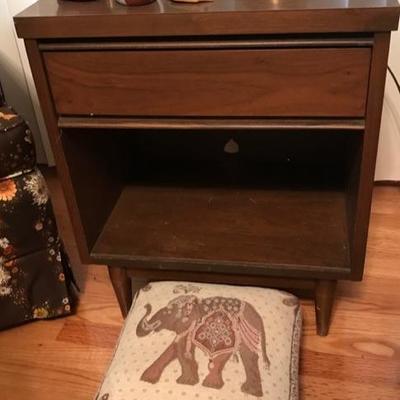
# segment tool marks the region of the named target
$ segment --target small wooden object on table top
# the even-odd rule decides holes
[[[303,294],[314,293],[319,334],[327,335],[337,279],[362,279],[390,34],[398,26],[399,8],[395,0],[338,1],[306,0],[278,1],[224,0],[189,6],[162,0],[140,8],[129,8],[105,1],[79,3],[39,1],[15,18],[17,32],[25,42],[83,262],[107,264],[124,315],[132,302],[131,278],[134,288],[149,280],[183,280],[277,287]],[[227,143],[235,143],[235,152],[226,152]]]

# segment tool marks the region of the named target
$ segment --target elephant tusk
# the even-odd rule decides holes
[[[152,331],[156,329],[161,325],[161,321],[157,320],[155,322],[151,323],[144,319],[142,322],[142,328],[147,332]]]

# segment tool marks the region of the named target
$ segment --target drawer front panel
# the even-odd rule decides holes
[[[54,100],[58,114],[72,115],[181,116],[224,116],[259,117],[266,116],[307,117],[311,116],[356,117],[364,116],[369,73],[370,48],[304,49],[170,50],[140,51],[58,51],[43,53]]]

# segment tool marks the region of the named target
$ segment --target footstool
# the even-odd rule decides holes
[[[274,400],[293,400],[298,398],[298,360],[302,318],[298,299],[292,295],[278,290],[222,285],[173,282],[153,282],[139,291],[128,315],[112,361],[97,395],[96,400],[186,400],[238,400],[256,397]]]

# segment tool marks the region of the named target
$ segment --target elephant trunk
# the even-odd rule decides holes
[[[149,320],[147,319],[150,314],[152,310],[152,308],[150,304],[146,304],[145,306],[146,312],[145,314],[137,326],[136,333],[138,337],[142,337],[147,335],[151,332],[153,331],[161,325],[161,321],[154,317],[158,317],[156,315],[152,318]]]

